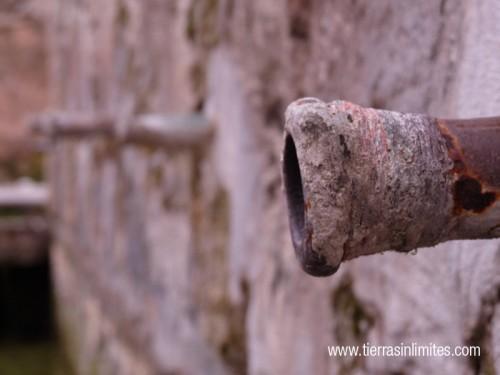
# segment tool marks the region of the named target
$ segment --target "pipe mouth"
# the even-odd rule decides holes
[[[295,143],[291,135],[287,133],[285,139],[285,144],[283,154],[283,179],[288,209],[289,222],[292,241],[296,255],[300,261],[304,271],[313,276],[329,276],[337,271],[338,265],[335,267],[328,264],[324,256],[314,251],[311,244],[312,232],[311,228],[306,224],[306,206],[301,172],[298,158]]]
[[[289,219],[292,241],[295,249],[301,248],[305,232],[305,206],[302,179],[294,140],[291,135],[287,133],[285,140],[285,144],[283,158],[283,171],[285,192],[289,214]]]

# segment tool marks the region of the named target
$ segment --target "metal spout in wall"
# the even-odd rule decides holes
[[[392,250],[407,252],[413,249],[435,245],[448,240],[489,238],[500,237],[500,117],[462,120],[441,120],[418,114],[408,114],[365,108],[343,101],[325,103],[315,98],[306,98],[293,102],[286,111],[285,138],[282,160],[282,172],[287,202],[292,240],[296,254],[306,272],[315,276],[327,276],[333,274],[343,261],[357,257]]]
[[[118,142],[145,144],[171,148],[186,148],[195,147],[206,144],[210,139],[214,130],[213,123],[200,113],[172,114],[149,113],[137,115],[130,120],[127,127],[123,131],[118,128],[118,123],[113,116],[103,115],[95,115],[88,113],[62,112],[42,113],[31,120],[29,125],[35,134],[40,134],[54,138],[63,137],[81,138],[91,136],[99,136],[106,137]]]

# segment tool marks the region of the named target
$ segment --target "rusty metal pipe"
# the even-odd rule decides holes
[[[448,240],[489,238],[500,237],[500,117],[463,120],[442,120],[419,114],[408,114],[365,108],[343,101],[335,101],[328,104],[313,98],[305,98],[292,103],[286,111],[285,138],[282,160],[282,169],[292,240],[296,254],[306,272],[315,276],[333,275],[343,261],[388,250],[407,252],[415,248],[432,246]]]

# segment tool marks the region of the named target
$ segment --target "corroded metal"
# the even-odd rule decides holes
[[[455,191],[455,197],[457,214],[463,210],[467,210],[480,213],[487,209],[498,197],[498,191],[500,187],[500,117],[486,118],[460,120],[437,120],[438,126],[447,143],[448,153],[454,164],[453,170],[458,181]]]
[[[453,239],[500,238],[500,118],[457,120],[443,120],[417,114],[408,114],[365,108],[347,102],[337,101],[328,104],[313,98],[304,98],[293,103],[287,108],[282,169],[293,245],[305,271],[318,277],[333,274],[344,260],[390,250],[406,252],[416,248],[430,246]]]

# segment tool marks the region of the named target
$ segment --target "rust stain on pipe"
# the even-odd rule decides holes
[[[500,174],[498,170],[500,163],[500,118],[481,118],[477,119],[457,120],[435,120],[442,135],[447,140],[448,154],[454,163],[453,171],[456,180],[454,188],[455,213],[459,215],[466,213],[481,213],[493,205],[500,196]]]
[[[304,270],[314,276],[326,276],[335,272],[343,261],[360,256],[391,250],[406,252],[419,247],[433,246],[441,242],[456,239],[491,238],[500,236],[500,118],[491,118],[460,120],[443,120],[417,114],[408,114],[364,108],[348,102],[336,101],[328,104],[313,98],[305,98],[292,103],[286,111],[285,138],[282,161],[282,169],[293,245]]]

